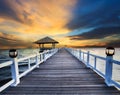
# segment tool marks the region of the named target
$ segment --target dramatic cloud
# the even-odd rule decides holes
[[[45,36],[49,36],[56,37],[53,35],[61,35],[69,32],[69,30],[68,29],[64,27],[69,21],[71,18],[71,11],[74,7],[74,6],[77,2],[77,0],[72,0],[70,3],[69,0],[57,0],[59,1],[53,0],[0,0],[0,32],[9,34],[16,35],[20,38],[26,40],[31,41],[31,43]],[[62,39],[61,37],[60,41]]]
[[[101,28],[95,29],[89,32],[82,33],[78,35],[70,36],[68,37],[72,40],[83,41],[85,40],[87,42],[83,44],[86,46],[112,46],[116,47],[120,46],[118,43],[119,43],[120,39],[120,27],[104,27],[106,28]]]
[[[17,21],[21,21],[18,16],[14,9],[10,4],[9,0],[0,0],[0,16],[4,18],[13,19]]]
[[[116,39],[120,39],[120,9],[120,0],[90,0],[92,1],[86,0],[78,0],[78,4],[77,2],[75,9],[71,11],[73,12],[72,18],[68,24],[65,26],[72,31],[68,33],[68,35],[72,41],[76,40],[77,42],[81,43],[84,41],[86,41],[83,46],[105,46],[114,44],[114,46],[119,46],[117,44],[118,40],[114,40]],[[79,47],[80,44],[78,44]],[[115,44],[116,41],[116,45]],[[83,44],[81,45],[82,46]]]
[[[16,3],[18,2],[14,2],[17,0],[11,0],[13,1],[7,0],[0,0],[0,17],[10,20],[16,21],[16,22],[29,24],[32,22],[30,21],[32,20],[28,19],[29,13],[28,13],[23,9],[21,8],[23,7],[18,4]]]
[[[27,41],[22,40],[18,37],[14,35],[4,34],[6,33],[0,33],[0,49],[5,48],[3,49],[8,48],[14,48],[12,47],[17,48],[17,47],[20,48],[30,47],[33,45],[29,42],[25,42]]]
[[[115,35],[119,35],[118,34],[120,35],[120,27],[104,27],[106,28],[101,28],[95,29],[92,31],[83,33],[78,35],[70,36],[71,40],[83,40],[96,39],[103,39],[103,38]]]
[[[107,46],[120,47],[120,39],[113,41],[107,43]]]
[[[61,45],[74,46],[89,46],[87,45],[94,46],[104,46],[108,44],[112,44],[112,42],[119,41],[119,37],[120,17],[120,0],[0,0],[0,44],[1,48],[18,47],[27,47],[31,46],[32,42],[44,37],[47,36],[53,37],[55,39],[60,42]],[[19,43],[21,44],[16,44]]]
[[[24,26],[25,28],[26,29],[21,31],[28,32],[33,32],[37,33],[42,32],[44,34],[45,30],[46,32],[49,31],[54,33],[58,33],[56,31],[62,32],[63,33],[67,31],[68,32],[64,27],[71,17],[71,13],[70,12],[74,5],[75,5],[76,1],[77,0],[74,0],[70,2],[67,2],[70,0],[60,0],[56,2],[56,0],[35,0],[37,1],[31,0],[11,0],[13,1],[7,0],[1,0],[0,3],[0,17],[4,18],[5,19],[12,20],[22,24],[28,25],[30,26]],[[32,25],[32,29],[31,27]],[[49,32],[48,34],[50,34]]]
[[[71,17],[73,17],[70,21],[66,26],[67,27],[72,30],[85,27],[89,27],[104,26],[110,26],[108,25],[112,26],[119,25],[120,23],[120,17],[119,19],[120,13],[120,0],[91,0],[93,1],[85,0],[77,0],[80,1],[76,4],[76,8],[74,8],[73,12],[73,16]]]

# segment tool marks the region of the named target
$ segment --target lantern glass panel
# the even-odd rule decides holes
[[[11,57],[12,56],[15,56],[15,52],[10,52]]]
[[[106,48],[106,54],[110,53],[109,52],[108,48],[107,50]]]
[[[114,54],[114,50],[111,50],[110,48],[109,53],[110,54]]]

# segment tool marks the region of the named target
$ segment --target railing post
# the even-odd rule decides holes
[[[76,58],[76,49],[74,49],[74,55]]]
[[[39,67],[39,65],[38,54],[36,56],[36,63],[38,69]]]
[[[42,53],[40,53],[40,63],[42,60]]]
[[[46,61],[46,50],[44,53],[44,61]]]
[[[74,48],[73,50],[73,57],[74,55]]]
[[[72,49],[72,53],[74,57],[74,49]]]
[[[20,83],[19,75],[18,62],[16,56],[17,58],[18,53],[16,49],[10,49],[9,51],[9,55],[12,59],[12,63],[13,62],[11,66],[11,70],[12,78],[14,81],[14,83],[10,86],[18,86],[16,85]]]
[[[45,60],[45,50],[42,54],[42,59],[44,63]]]
[[[96,65],[97,59],[95,55],[94,60],[94,68],[96,71]]]
[[[87,67],[89,67],[89,61],[90,57],[89,59],[90,53],[88,50],[87,55]]]
[[[75,48],[75,56],[77,59],[77,50]]]
[[[105,77],[105,81],[108,86],[112,86],[111,80],[112,78],[112,69],[113,65],[112,61],[113,57],[111,56],[107,56],[106,59],[106,66]]]
[[[79,49],[77,49],[77,59],[79,59]]]
[[[16,85],[20,83],[19,75],[19,71],[18,66],[17,58],[14,58],[12,59],[13,63],[11,66],[12,79],[16,80],[15,81],[11,86],[18,86]]]
[[[32,68],[31,67],[30,62],[30,57],[28,60],[28,69]]]
[[[82,52],[83,56],[82,54],[82,59],[84,62],[84,52]]]
[[[75,49],[73,49],[73,54],[75,57]]]
[[[81,50],[79,50],[79,58],[81,61]]]
[[[47,60],[49,58],[50,50],[48,50],[47,53]]]
[[[52,55],[52,50],[50,50],[49,53],[49,57],[53,56]]]
[[[76,48],[76,55],[75,53],[77,59],[78,57],[78,50]]]

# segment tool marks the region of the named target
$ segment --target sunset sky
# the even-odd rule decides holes
[[[32,43],[46,36],[47,36],[51,37],[59,42],[60,46],[62,45],[73,46],[116,46],[120,46],[120,0],[0,0],[0,49],[19,48],[26,48],[34,46],[36,46]]]

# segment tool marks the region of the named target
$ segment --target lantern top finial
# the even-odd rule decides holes
[[[114,49],[114,47],[108,47],[105,49]]]

